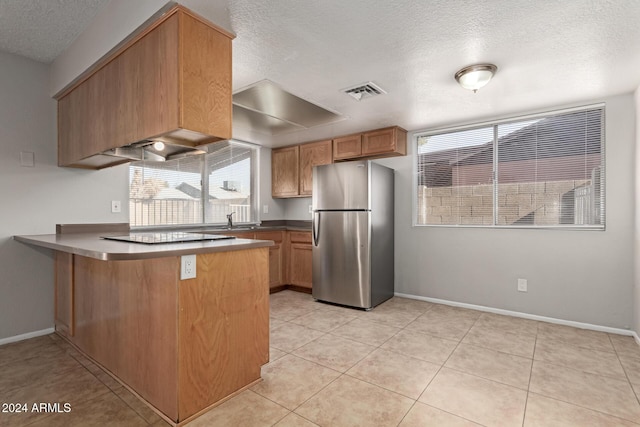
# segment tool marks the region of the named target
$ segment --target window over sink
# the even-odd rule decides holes
[[[256,223],[258,219],[257,208],[258,146],[237,141],[223,141],[207,146],[208,153],[169,160],[162,162],[148,160],[131,163],[129,169],[129,204],[130,226],[135,227],[147,227],[210,224],[227,224],[226,214],[233,213],[233,223]]]

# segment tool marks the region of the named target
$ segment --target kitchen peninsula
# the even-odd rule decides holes
[[[182,424],[210,407],[260,380],[260,368],[269,359],[269,283],[268,252],[271,241],[243,239],[148,245],[105,240],[99,236],[124,234],[103,225],[92,231],[82,227],[69,233],[59,228],[56,234],[29,236],[14,236],[17,241],[54,250],[55,259],[56,331],[84,353],[89,356],[174,423]],[[196,278],[181,280],[181,255],[196,255]]]

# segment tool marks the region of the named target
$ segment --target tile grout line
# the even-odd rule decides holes
[[[359,379],[347,374],[347,371],[351,369],[375,351],[382,348],[380,347],[407,327],[408,324],[403,327],[398,329],[395,333],[388,338],[377,346],[361,342],[356,340],[352,340],[348,338],[342,337],[341,338],[360,343],[373,347],[375,349],[372,350],[360,359],[352,366],[344,372],[335,371],[340,373],[340,375],[316,392],[295,408],[292,412],[299,416],[295,411],[322,391],[328,387],[340,378],[344,376],[348,376],[348,377],[371,385],[406,398],[413,400],[413,404],[411,406],[403,416],[402,419],[404,418],[413,407],[417,401],[417,399],[414,399],[392,390],[386,388],[376,384],[371,383],[365,380]],[[300,357],[300,358],[309,362],[325,368],[333,369],[317,363],[291,353],[286,353],[296,357]],[[362,318],[362,316],[356,316],[355,318],[349,321],[342,325],[343,326],[350,323],[354,321]],[[322,336],[333,335],[329,332],[325,332]],[[319,337],[309,342],[313,342],[321,337]],[[300,348],[310,343],[307,343],[298,348]],[[374,322],[374,324],[382,324],[378,322]],[[341,326],[339,326],[332,330],[338,329]],[[416,318],[420,317],[424,312],[419,315]],[[391,326],[386,324],[385,324],[385,326]],[[370,321],[369,319],[364,321]],[[413,322],[412,320],[409,324]]]
[[[111,393],[128,408],[132,411],[148,425],[150,425],[153,423],[148,422],[145,417],[141,414],[120,396],[104,382],[97,376],[86,366],[79,360],[75,356],[69,355],[77,361],[79,365],[83,368],[106,388],[106,392],[99,395],[100,397],[105,395]],[[111,378],[109,374],[106,372],[99,366],[92,361],[88,359],[80,353],[78,353],[79,357],[86,359],[90,363],[91,363],[104,374]],[[139,400],[138,396],[132,395],[135,399]],[[120,387],[126,390],[122,385],[118,383]],[[146,405],[144,402],[140,402],[141,404]]]
[[[527,403],[528,401],[528,397],[530,393],[540,396],[547,399],[556,401],[580,408],[606,416],[637,424],[636,422],[612,413],[605,412],[595,408],[582,405],[578,403],[562,399],[537,392],[532,392],[528,389],[527,394]],[[551,363],[547,361],[538,359],[538,362],[544,363],[565,369],[569,369],[575,371],[585,374],[621,381],[624,381],[619,378],[614,378],[602,375],[595,374],[578,369],[568,367],[554,363]],[[639,400],[629,381],[627,380],[637,401]],[[614,345],[614,351],[618,357],[617,351]],[[526,405],[525,407],[525,416],[526,414]],[[535,356],[535,349],[534,351],[534,358]],[[608,336],[608,337],[610,341],[610,336]],[[536,338],[536,344],[537,342],[537,336]],[[532,365],[532,371],[533,369],[533,363]]]
[[[525,404],[523,413],[522,424],[523,427],[526,419],[527,408],[529,401],[530,390],[531,382],[533,375],[533,368],[535,360],[535,354],[536,352],[538,339],[539,323],[536,326],[536,333],[534,341],[534,346],[531,361],[531,365],[529,379],[527,386]]]
[[[308,344],[315,341],[324,336],[329,335],[329,332],[319,331],[324,333],[320,336],[306,343],[301,346],[294,349],[291,352],[279,349],[279,350],[284,352],[288,355],[299,358],[307,362],[312,363],[323,368],[332,370],[339,373],[339,375],[317,391],[310,396],[292,410],[289,410],[289,408],[285,408],[296,415],[301,417],[313,423],[313,421],[309,420],[301,415],[295,412],[299,408],[322,391],[337,380],[344,375],[344,373],[309,360],[297,355],[293,354],[292,352],[298,349],[303,347]],[[308,313],[302,315],[293,317],[291,320],[311,314],[319,310],[320,309],[313,309]],[[268,400],[282,407],[282,405],[265,396],[255,391],[253,392]],[[286,322],[295,325],[307,328],[306,326],[296,324],[289,321],[284,321]],[[357,319],[357,317],[346,323],[345,324],[351,323],[350,322]],[[276,424],[281,421],[282,420],[277,420]],[[270,329],[270,333],[272,332]],[[254,390],[248,389],[252,391]]]
[[[459,339],[456,345],[453,349],[449,355],[442,363],[437,371],[428,383],[416,400],[412,406],[412,408],[419,402],[426,405],[443,412],[456,417],[480,425],[484,425],[476,421],[468,419],[457,414],[452,413],[443,409],[433,406],[419,400],[429,387],[433,381],[445,366],[445,365],[470,331],[478,322],[482,316],[482,313],[474,322],[469,328],[465,334]],[[438,338],[443,339],[445,338],[435,337]],[[428,334],[424,335],[432,336]]]
[[[375,351],[380,349],[393,352],[392,350],[387,350],[381,347],[398,334],[406,329],[406,327],[427,312],[431,306],[422,312],[412,320],[402,327],[386,340],[376,347],[364,357],[357,362],[343,374],[355,379],[363,382],[409,399],[414,401],[402,417],[397,425],[400,425],[409,413],[415,406],[419,398],[426,389],[437,373],[436,373],[416,399],[411,398],[396,391],[388,389],[377,384],[372,383],[349,375],[346,373]],[[374,320],[367,320],[375,323],[390,326],[381,322],[377,322]],[[419,360],[421,359],[413,358]]]
[[[628,383],[639,405],[640,405],[640,400],[632,383],[627,372],[627,369],[621,359],[617,349],[610,335],[608,335],[609,340],[613,348],[616,355],[616,357],[622,368]]]

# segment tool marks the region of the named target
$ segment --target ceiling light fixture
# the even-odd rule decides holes
[[[477,64],[465,67],[455,73],[455,79],[463,88],[471,90],[475,93],[479,89],[486,85],[497,71],[497,66],[490,64]]]

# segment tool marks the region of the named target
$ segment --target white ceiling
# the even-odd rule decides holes
[[[71,44],[74,39],[84,30],[91,20],[109,0],[0,0],[0,51],[17,54],[41,62],[50,63]]]
[[[606,96],[632,92],[640,85],[640,1],[634,0],[448,0],[321,0],[217,0],[226,2],[231,29],[237,36],[234,41],[233,88],[237,91],[264,79],[270,80],[289,92],[348,117],[340,122],[274,137],[233,128],[240,137],[275,146],[306,141],[390,125],[399,125],[410,131],[438,127],[601,99]],[[100,9],[105,0],[0,0],[0,49],[48,62],[66,47]],[[475,94],[459,87],[452,76],[461,67],[479,62],[491,62],[499,67],[494,80]],[[388,94],[358,102],[340,90],[369,80],[381,86]]]

